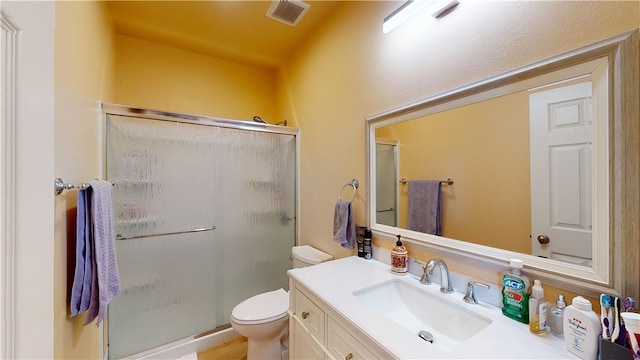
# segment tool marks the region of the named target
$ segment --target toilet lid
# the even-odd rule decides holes
[[[243,301],[232,309],[232,316],[235,322],[244,324],[251,323],[262,323],[280,319],[287,314],[289,306],[289,301],[288,292],[281,288],[278,290],[262,293],[249,298]]]

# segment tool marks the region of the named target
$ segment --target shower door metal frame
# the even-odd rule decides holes
[[[102,134],[101,138],[102,144],[101,149],[102,173],[106,174],[106,121],[108,115],[119,115],[163,121],[186,123],[199,125],[230,128],[243,130],[292,135],[296,137],[296,154],[295,171],[296,175],[295,184],[296,189],[295,193],[296,199],[295,209],[296,214],[295,219],[296,230],[295,237],[295,244],[299,245],[299,218],[300,208],[298,199],[300,198],[299,174],[300,164],[300,129],[268,124],[253,122],[249,120],[241,120],[190,114],[178,113],[152,109],[140,108],[116,104],[102,103]]]
[[[255,122],[251,120],[242,120],[171,112],[159,110],[134,107],[124,105],[107,103],[101,103],[102,111],[100,133],[99,138],[101,142],[101,150],[102,174],[107,174],[106,153],[106,133],[107,119],[108,115],[117,115],[141,118],[153,120],[184,123],[207,126],[230,128],[248,131],[252,131],[291,135],[295,136],[295,235],[294,244],[299,246],[299,234],[300,230],[299,221],[300,208],[299,201],[300,195],[299,176],[300,162],[300,129]],[[102,350],[100,353],[100,359],[108,359],[108,315],[106,315],[104,324],[100,326],[102,333],[100,337],[102,340]],[[209,331],[203,334],[197,334],[193,336],[193,340],[212,332]]]

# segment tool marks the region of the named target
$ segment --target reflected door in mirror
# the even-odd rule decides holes
[[[530,94],[531,163],[532,254],[591,267],[592,255],[592,145],[593,141],[592,106],[592,82],[588,81],[537,92]]]

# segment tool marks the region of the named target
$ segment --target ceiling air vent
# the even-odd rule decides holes
[[[299,0],[277,0],[272,2],[267,12],[266,16],[270,18],[295,27],[311,6]]]

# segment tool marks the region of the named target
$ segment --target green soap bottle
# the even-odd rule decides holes
[[[523,267],[523,261],[515,258],[510,260],[511,271],[503,274],[502,281],[503,288],[502,289],[503,304],[502,311],[504,315],[517,321],[527,324],[529,323],[529,311],[528,306],[530,294],[529,291],[530,281],[526,276],[521,274],[521,270]]]

